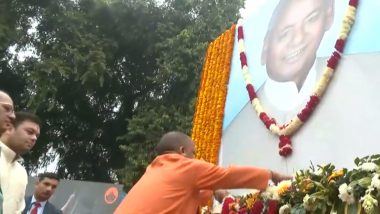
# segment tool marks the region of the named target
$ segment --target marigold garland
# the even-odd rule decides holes
[[[292,153],[292,143],[290,138],[310,117],[328,86],[338,64],[344,49],[345,43],[355,19],[357,7],[359,0],[350,0],[349,4],[338,39],[335,44],[335,50],[327,62],[327,65],[311,96],[305,107],[289,122],[283,125],[278,125],[275,119],[269,116],[269,115],[263,108],[257,95],[251,80],[247,62],[247,58],[244,46],[244,40],[243,21],[240,19],[237,26],[238,30],[238,41],[241,66],[251,104],[266,127],[269,130],[274,134],[279,136],[279,155],[286,157]]]
[[[222,133],[222,127],[224,115],[224,110],[227,93],[227,87],[229,79],[231,67],[230,65],[232,56],[233,46],[235,34],[235,24],[230,29],[225,32],[209,45],[207,50],[201,78],[201,82],[199,88],[196,106],[193,122],[192,137],[195,143],[197,150],[196,157],[217,165]]]

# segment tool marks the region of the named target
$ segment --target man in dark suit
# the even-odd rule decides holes
[[[34,194],[25,198],[26,207],[22,214],[62,214],[62,211],[58,209],[52,204],[47,201],[54,193],[56,189],[59,184],[59,177],[54,173],[43,173],[38,176],[38,181],[36,182]]]

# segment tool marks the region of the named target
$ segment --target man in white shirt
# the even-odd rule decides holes
[[[13,102],[10,96],[5,92],[0,90],[0,137],[4,131],[5,132],[6,128],[11,126],[11,122],[15,119],[14,108]],[[2,213],[3,207],[3,196],[2,192],[1,185],[0,186],[0,213]],[[1,146],[0,148],[0,159],[1,157]],[[0,180],[0,184],[1,184],[1,178]]]
[[[11,98],[6,92],[0,90],[0,137],[4,131],[5,132],[6,128],[11,126],[11,122],[15,119],[14,108],[13,100]]]
[[[3,200],[3,214],[19,214],[24,210],[25,204],[24,199],[28,176],[25,168],[17,161],[21,160],[21,155],[26,153],[33,148],[40,133],[40,121],[38,117],[33,114],[25,112],[16,112],[16,118],[13,122],[13,126],[8,127],[1,136],[0,141],[1,154],[0,161],[0,175],[1,187],[4,199]]]
[[[262,51],[261,64],[266,66],[268,78],[263,87],[258,90],[258,97],[262,102],[264,107],[269,106],[273,106],[277,111],[286,112],[292,111],[304,105],[304,103],[310,95],[318,78],[323,68],[316,67],[316,54],[325,32],[329,30],[333,24],[334,14],[334,0],[322,0],[318,1],[310,0],[297,1],[293,0],[281,0],[275,9],[269,24],[268,30],[265,37]],[[284,122],[275,110],[273,115],[280,117],[278,122]],[[284,118],[286,121],[290,118]]]
[[[30,196],[25,199],[26,203],[26,207],[22,214],[62,214],[62,211],[58,209],[52,204],[48,200],[54,193],[59,184],[59,178],[57,174],[53,173],[43,173],[38,176],[38,181],[36,182],[34,194]]]

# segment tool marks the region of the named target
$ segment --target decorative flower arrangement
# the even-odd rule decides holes
[[[284,181],[275,186],[271,186],[264,192],[257,192],[248,194],[244,196],[239,196],[239,210],[231,209],[231,212],[242,214],[251,213],[265,213],[269,214],[274,213],[284,214],[329,213],[357,213],[376,214],[380,213],[378,200],[380,199],[380,155],[374,155],[355,160],[356,167],[352,170],[342,169],[338,170],[331,164],[316,167],[312,166],[306,170],[301,170],[297,172],[293,181]]]
[[[230,64],[232,55],[235,32],[235,25],[234,25],[209,45],[206,55],[204,64],[197,98],[196,109],[194,116],[192,134],[192,138],[194,141],[197,148],[197,152],[196,157],[212,163],[217,164],[218,157],[222,133],[222,128],[224,113],[225,102],[227,94],[227,89],[230,73]]]
[[[315,88],[306,105],[292,120],[285,124],[281,125],[277,124],[275,118],[270,117],[268,113],[263,108],[257,95],[252,83],[247,61],[247,56],[245,52],[244,40],[243,19],[239,20],[237,25],[238,37],[238,45],[239,49],[241,66],[244,78],[251,103],[257,114],[268,130],[279,136],[279,155],[286,157],[292,153],[292,143],[290,138],[310,117],[328,86],[338,64],[344,49],[345,43],[356,17],[356,11],[359,0],[350,0],[349,4],[338,39],[335,44],[335,49],[327,63],[326,67],[323,72],[322,76],[316,85]]]

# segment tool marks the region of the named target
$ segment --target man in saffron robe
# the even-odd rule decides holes
[[[235,188],[255,188],[263,191],[267,186],[270,179],[275,182],[291,178],[266,169],[253,167],[240,167],[236,166],[227,168],[223,168],[201,160],[194,159],[195,151],[194,143],[189,136],[180,132],[169,132],[163,136],[157,146],[158,155],[147,168],[145,173],[132,189],[128,193],[114,213],[115,214],[162,214],[166,213],[175,214],[191,214],[196,213],[198,207],[201,203],[202,194],[202,190],[232,189]]]

